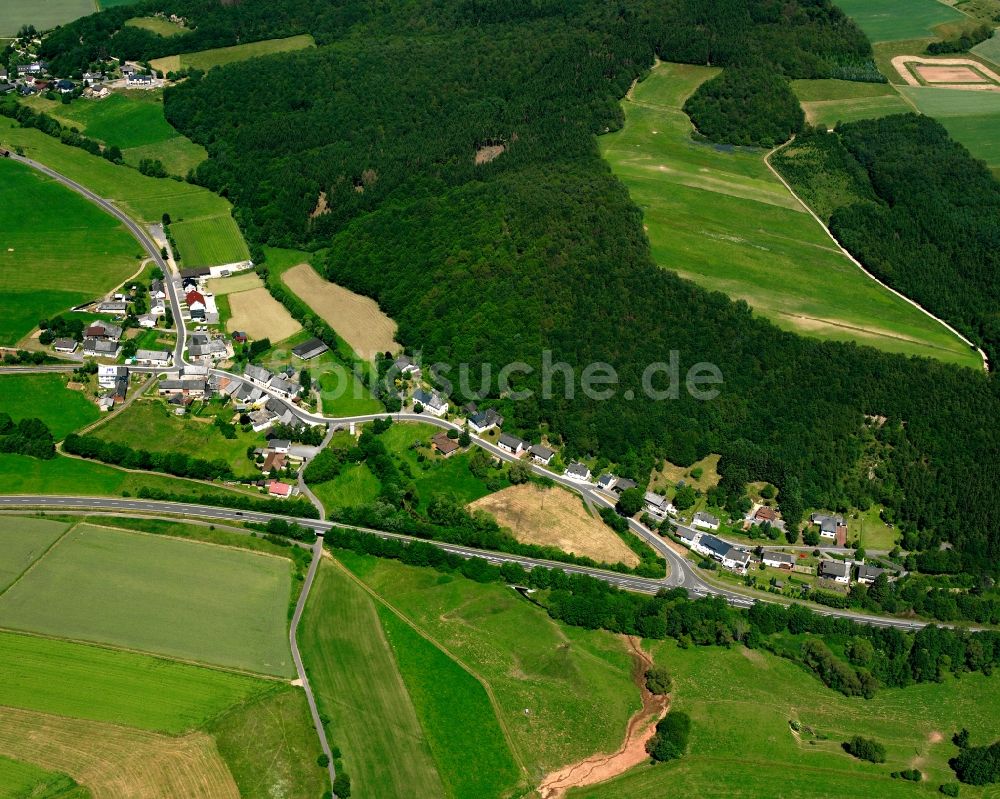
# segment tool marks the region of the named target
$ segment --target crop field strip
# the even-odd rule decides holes
[[[912,109],[890,84],[870,84],[838,80],[797,80],[792,82],[793,90],[800,101],[809,123],[813,125],[823,125],[831,129],[837,122],[847,122],[865,118],[873,118],[896,113],[906,113]]]
[[[289,676],[294,672],[287,646],[287,605],[290,588],[290,567],[286,559],[208,544],[82,524],[72,530],[0,598],[0,626],[74,640],[93,642],[195,662],[219,665],[261,674]],[[117,587],[113,596],[106,591],[110,580]],[[67,585],[75,586],[72,592],[64,591]]]
[[[836,5],[855,21],[873,43],[909,39],[933,35],[935,27],[941,24],[966,20],[966,15],[938,0],[836,0]]]
[[[0,550],[4,556],[0,564],[0,596],[22,577],[24,573],[68,532],[70,524],[42,519],[10,516],[1,516],[0,521]]]
[[[195,68],[207,71],[213,67],[257,57],[314,47],[315,43],[311,35],[305,34],[281,39],[273,39],[226,47],[153,59],[150,63],[152,67],[165,73],[186,68]]]
[[[94,0],[4,0],[0,5],[0,39],[14,36],[23,24],[32,24],[39,30],[45,30],[68,22],[99,10]]]
[[[865,276],[839,250],[764,164],[762,151],[716,147],[690,140],[690,119],[679,109],[687,95],[717,70],[662,62],[634,89],[631,101],[625,101],[626,122],[622,131],[600,137],[601,150],[642,211],[655,262],[699,284],[748,302],[759,313],[783,328],[814,337],[872,345],[891,352],[924,355],[979,368],[975,354],[945,328]]]
[[[16,799],[32,799],[36,797],[43,799],[88,799],[85,788],[75,788],[72,779],[65,775],[45,770],[29,763],[0,756],[0,796]]]

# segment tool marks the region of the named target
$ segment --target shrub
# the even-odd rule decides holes
[[[672,683],[672,679],[669,670],[663,666],[653,666],[645,672],[645,683],[646,687],[652,694],[661,695],[669,693]]]
[[[657,725],[655,734],[647,744],[647,751],[654,760],[663,762],[679,758],[687,752],[690,729],[690,719],[688,715],[678,710],[667,714]]]
[[[843,744],[844,750],[856,758],[874,763],[884,763],[886,759],[886,754],[884,745],[872,739],[865,738],[860,736],[855,736]]]

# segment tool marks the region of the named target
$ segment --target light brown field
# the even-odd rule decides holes
[[[218,296],[226,295],[255,289],[265,286],[256,272],[250,270],[228,277],[211,279],[207,283],[208,291]]]
[[[679,480],[683,479],[695,488],[705,492],[719,484],[718,464],[721,456],[712,454],[688,467],[680,467],[665,461],[662,470],[653,472],[650,486],[651,490],[676,485]],[[689,472],[698,467],[702,468],[703,472],[701,477],[697,479],[691,477]]]
[[[984,83],[986,79],[968,66],[942,66],[916,65],[913,69],[928,83]]]
[[[239,791],[229,771],[220,756],[211,737],[201,732],[172,737],[111,724],[74,719],[4,707],[0,709],[0,754],[34,764],[49,770],[65,773],[90,790],[95,799],[239,799]]]
[[[509,487],[480,499],[469,505],[472,510],[484,510],[496,517],[500,524],[511,529],[517,540],[526,543],[558,547],[564,551],[606,563],[621,562],[629,566],[638,566],[639,558],[599,517],[588,514],[578,496],[559,488],[546,489],[532,484],[523,484]]]
[[[373,360],[378,352],[398,352],[401,346],[394,339],[397,327],[396,323],[381,311],[376,302],[323,279],[309,264],[300,264],[284,272],[282,279],[284,283],[336,332],[362,360]]]
[[[227,322],[227,331],[239,330],[247,332],[249,336],[255,339],[268,338],[274,343],[285,339],[301,330],[301,326],[278,301],[273,298],[266,288],[261,287],[228,295],[231,313],[231,317]]]

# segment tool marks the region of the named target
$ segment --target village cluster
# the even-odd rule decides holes
[[[81,96],[86,98],[99,99],[106,97],[115,89],[147,89],[162,88],[164,80],[135,63],[115,63],[115,69],[108,73],[86,71],[79,78],[61,77],[50,74],[48,64],[41,60],[32,60],[7,69],[0,65],[0,95],[14,92],[23,97],[51,92],[61,95]]]

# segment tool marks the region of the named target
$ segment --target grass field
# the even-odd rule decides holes
[[[197,219],[189,219],[171,224],[170,229],[182,258],[184,267],[211,266],[240,262],[249,259],[249,251],[238,227],[231,216],[223,217],[214,215]]]
[[[238,477],[254,477],[259,475],[259,469],[245,456],[248,446],[263,446],[264,440],[260,434],[243,432],[238,427],[235,439],[227,439],[213,422],[214,416],[207,414],[203,416],[189,414],[178,418],[163,402],[156,400],[139,400],[94,429],[91,434],[103,440],[139,447],[136,441],[136,431],[142,431],[141,448],[151,452],[183,452],[209,461],[220,460],[226,462]],[[218,412],[227,421],[232,414],[231,410]]]
[[[125,24],[134,27],[146,30],[161,36],[168,37],[180,34],[186,32],[185,28],[163,17],[152,17],[138,17],[127,20]]]
[[[336,555],[381,597],[475,672],[490,686],[520,759],[525,764],[531,784],[536,785],[544,773],[597,752],[613,752],[622,743],[628,718],[639,708],[639,693],[631,679],[632,662],[621,639],[609,633],[564,626],[506,586],[478,584],[460,577],[339,551]]]
[[[838,122],[847,122],[908,112],[912,109],[889,84],[872,84],[830,79],[832,80],[798,80],[792,82],[793,90],[800,101],[809,123],[833,128]]]
[[[166,73],[184,68],[195,68],[207,71],[213,67],[266,55],[303,49],[315,46],[315,42],[311,35],[305,34],[281,39],[274,39],[166,57],[152,60],[151,66]]]
[[[131,168],[115,165],[102,158],[93,156],[78,148],[70,147],[36,130],[20,128],[9,118],[0,118],[0,144],[10,147],[21,146],[26,154],[87,187],[99,195],[112,200],[133,218],[146,223],[160,223],[163,213],[168,213],[174,223],[197,221],[201,223],[187,231],[189,239],[192,233],[204,232],[211,242],[205,246],[218,252],[218,243],[223,237],[234,242],[232,250],[224,253],[219,250],[219,263],[237,262],[246,258],[246,244],[241,240],[236,244],[232,234],[234,226],[229,202],[206,189],[181,181],[148,177]]]
[[[901,689],[883,690],[873,699],[846,698],[828,689],[796,665],[768,654],[741,649],[691,648],[683,651],[670,641],[654,646],[655,659],[666,664],[675,677],[674,708],[690,714],[692,721],[690,754],[677,761],[652,767],[642,766],[604,785],[570,793],[571,797],[657,799],[663,796],[740,797],[780,796],[784,799],[808,799],[833,796],[854,799],[935,796],[940,783],[956,781],[946,761],[958,751],[949,741],[953,732],[964,726],[973,731],[973,744],[992,742],[1000,735],[1000,679],[976,674],[940,684],[923,684]],[[877,739],[886,745],[888,761],[878,766],[851,758],[841,750],[840,743],[856,733]],[[929,776],[921,785],[890,779],[890,771],[916,767]],[[996,797],[996,788],[961,787],[961,797]],[[788,721],[797,720],[823,737],[795,734]]]
[[[410,796],[446,796],[426,737],[381,626],[372,599],[335,565],[325,561],[321,566],[307,606],[299,636],[304,660],[322,713],[331,720],[329,727],[332,740],[342,751],[345,771],[351,776],[353,796],[398,799]]]
[[[995,65],[1000,66],[1000,36],[995,32],[993,37],[984,41],[972,48],[972,53],[991,62]]]
[[[986,162],[996,175],[1000,175],[1000,136],[996,135],[1000,123],[1000,92],[986,92],[928,87],[901,87],[900,91],[923,113],[936,119],[947,129],[951,136],[962,144],[976,157]]]
[[[625,129],[599,138],[602,152],[641,209],[655,261],[702,285],[748,302],[759,313],[786,329],[814,337],[873,345],[888,351],[929,356],[978,368],[982,366],[973,352],[945,328],[863,275],[839,250],[764,164],[762,151],[718,147],[692,141],[690,120],[679,108],[685,97],[717,70],[662,63],[634,91],[632,101],[625,101]]]
[[[0,705],[174,734],[179,734],[203,725],[229,707],[273,690],[275,683],[256,678],[113,649],[0,631]]]
[[[119,222],[67,188],[25,166],[3,159],[0,163],[0,344],[13,345],[32,330],[40,319],[52,316],[82,302],[96,298],[119,284],[137,270],[140,248]],[[59,219],[58,230],[38,223],[42,219]]]
[[[41,31],[63,24],[96,11],[95,0],[5,0],[0,5],[0,38],[13,37],[23,24],[31,24]]]
[[[836,0],[836,5],[855,21],[872,42],[901,40],[933,35],[935,27],[945,23],[961,21],[967,19],[962,13],[936,0]]]
[[[381,486],[379,480],[372,473],[366,464],[348,465],[335,479],[309,486],[327,509],[353,507],[369,504],[378,498]]]
[[[470,509],[486,511],[496,518],[501,525],[511,529],[518,540],[523,542],[555,547],[574,554],[590,557],[599,562],[608,563],[621,562],[628,566],[638,566],[639,558],[601,518],[588,512],[579,496],[561,488],[545,488],[529,483],[508,488],[481,498],[470,505]]]
[[[99,418],[101,412],[82,392],[66,388],[64,375],[59,374],[9,374],[0,376],[0,410],[9,414],[16,421],[25,418],[39,418],[48,425],[57,440]]]
[[[86,641],[93,641],[181,658],[283,676],[294,673],[287,643],[287,605],[290,588],[290,567],[286,560],[244,551],[143,534],[84,525],[77,526],[0,597],[0,626]]]
[[[15,760],[0,756],[0,796],[4,799],[87,799],[90,795],[86,789],[80,787],[67,775],[47,771],[29,763]]]
[[[65,523],[40,519],[4,516],[0,520],[0,549],[3,553],[3,559],[0,563],[0,594],[4,591],[68,529],[69,525]]]

